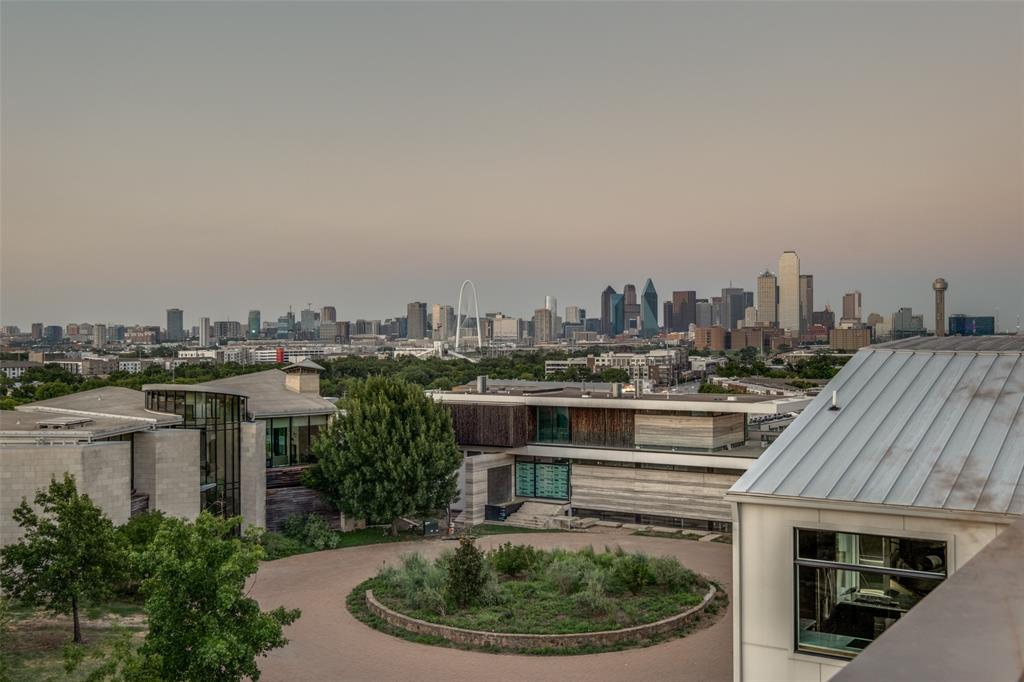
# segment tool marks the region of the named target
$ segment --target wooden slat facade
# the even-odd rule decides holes
[[[523,447],[530,438],[530,414],[532,410],[527,406],[521,405],[451,404],[447,406],[451,413],[457,443],[462,446]]]
[[[323,516],[333,528],[340,528],[340,516],[338,511],[315,491],[302,485],[301,480],[302,473],[311,465],[270,468],[266,469],[266,492],[265,515],[266,529],[270,531],[280,531],[289,516],[315,514]]]
[[[635,419],[635,441],[637,445],[643,446],[673,448],[691,448],[707,450],[715,449],[744,442],[744,414],[727,414],[711,416],[696,416],[665,414],[637,413]]]
[[[571,408],[569,412],[570,416],[570,424],[571,444],[577,446],[623,448],[630,449],[634,448],[634,411],[621,409],[583,408]]]
[[[573,463],[571,469],[572,507],[639,514],[725,521],[731,521],[731,509],[722,497],[743,472],[738,470],[735,474],[685,472],[679,471],[585,465]]]

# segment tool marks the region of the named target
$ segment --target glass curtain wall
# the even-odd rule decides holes
[[[182,415],[183,421],[179,428],[200,430],[200,508],[224,517],[240,515],[241,424],[247,413],[246,397],[241,396],[206,392],[158,390],[146,392],[146,409]]]
[[[266,431],[266,456],[268,468],[294,466],[314,463],[315,458],[312,452],[312,446],[322,430],[327,427],[328,415],[301,415],[289,417],[277,417],[264,419]]]

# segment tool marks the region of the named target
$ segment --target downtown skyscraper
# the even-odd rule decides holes
[[[778,321],[778,279],[775,274],[766,269],[757,279],[757,320],[760,326],[768,326],[775,325]]]
[[[779,289],[778,316],[778,326],[783,330],[800,333],[801,328],[800,285],[800,261],[796,251],[785,251],[780,258],[778,279]]]

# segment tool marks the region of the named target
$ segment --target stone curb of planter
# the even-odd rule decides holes
[[[564,634],[525,634],[478,631],[431,623],[396,612],[377,601],[372,590],[366,590],[366,603],[369,611],[389,624],[413,633],[439,637],[454,643],[482,647],[487,646],[505,649],[566,648],[592,646],[608,646],[645,639],[670,632],[680,628],[702,612],[716,594],[716,587],[712,584],[701,602],[685,611],[655,622],[617,630]]]

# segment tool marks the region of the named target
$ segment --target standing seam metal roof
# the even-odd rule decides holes
[[[1024,514],[1024,337],[1009,337],[998,351],[959,350],[947,341],[943,350],[876,347],[860,350],[822,392],[729,492],[952,510]],[[839,410],[830,410],[833,389],[838,392]]]

